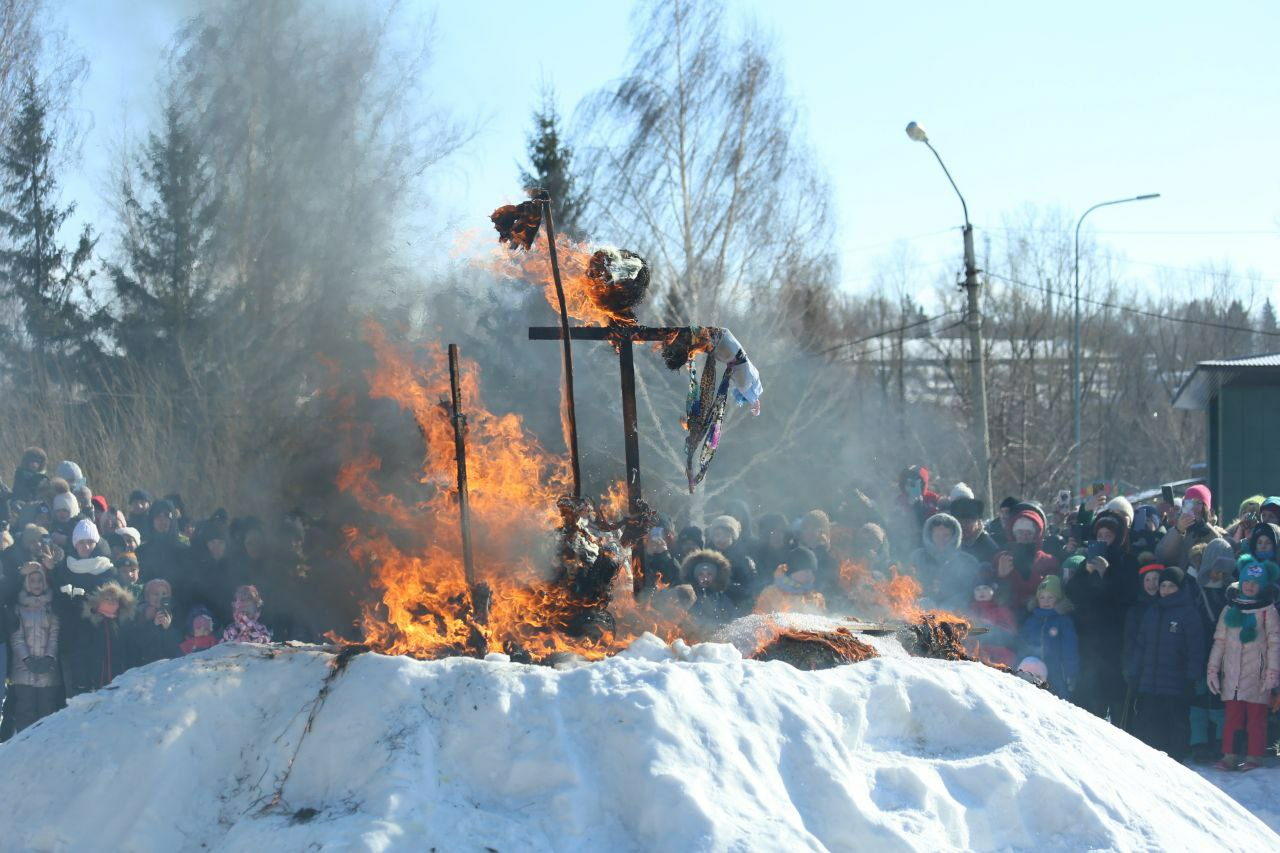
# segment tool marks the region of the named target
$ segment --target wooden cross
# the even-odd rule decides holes
[[[679,333],[688,330],[681,327],[617,327],[584,326],[570,328],[570,340],[607,341],[617,344],[620,370],[627,488],[630,513],[638,512],[642,496],[637,415],[633,345],[635,341],[653,342],[670,340]],[[529,340],[562,340],[561,327],[529,327]],[[639,553],[639,575],[635,580],[636,591],[642,590],[645,580],[644,551],[641,545]]]

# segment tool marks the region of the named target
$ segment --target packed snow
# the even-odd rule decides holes
[[[648,635],[623,654],[600,663],[557,668],[458,658],[430,663],[369,653],[354,657],[317,702],[335,657],[319,648],[231,645],[130,671],[105,690],[81,697],[0,747],[0,819],[8,849],[229,850],[662,850],[1217,849],[1278,849],[1280,836],[1203,778],[1092,716],[1018,679],[981,665],[914,659],[897,654],[818,673],[801,672],[781,662],[744,661],[734,644],[668,645]]]

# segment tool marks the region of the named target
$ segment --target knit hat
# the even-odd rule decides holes
[[[950,491],[949,497],[953,504],[957,500],[963,498],[971,500],[975,498],[974,492],[968,485],[963,482],[959,482]]]
[[[1087,562],[1093,564],[1101,566],[1104,571],[1109,568],[1110,564],[1106,557],[1101,555],[1095,555],[1088,558]]]
[[[92,505],[97,513],[106,512],[109,507],[105,498],[100,495],[95,495],[91,501]]]
[[[999,509],[1010,509],[1021,501],[1017,498],[1012,496],[1008,496],[1003,499],[999,505]]]
[[[72,539],[73,544],[83,541],[90,541],[96,546],[101,537],[95,523],[87,519],[82,519],[76,525],[73,532]]]
[[[785,564],[790,574],[806,570],[816,573],[817,567],[816,555],[809,549],[800,545],[790,550],[787,555]]]
[[[972,497],[961,497],[952,499],[949,510],[950,514],[958,520],[980,520],[984,517],[982,501]]]
[[[152,499],[150,494],[146,490],[140,489],[136,489],[130,493],[128,500],[129,504],[138,501],[143,501],[150,503]]]
[[[86,481],[79,465],[71,460],[64,460],[58,466],[56,470],[56,476],[66,480],[71,487],[75,488],[84,485]]]
[[[47,464],[47,454],[42,448],[36,447],[29,447],[24,450],[21,463],[23,468],[27,468],[32,463],[38,463],[38,471],[44,471]]]
[[[825,512],[819,509],[814,509],[805,513],[801,519],[801,524],[802,528],[811,528],[819,530],[823,532],[828,532],[831,525],[830,519]]]
[[[1036,657],[1026,657],[1019,663],[1016,671],[1030,674],[1035,676],[1041,681],[1048,681],[1048,672],[1046,664],[1040,659]]]
[[[1264,587],[1274,583],[1278,574],[1280,574],[1280,567],[1271,561],[1258,561],[1249,555],[1245,555],[1240,558],[1238,568],[1240,582],[1253,581]]]
[[[1122,517],[1126,527],[1131,527],[1134,519],[1134,510],[1132,505],[1128,499],[1121,495],[1119,495],[1109,501],[1104,507],[1104,511],[1110,511]]]
[[[139,565],[136,554],[131,550],[124,550],[114,561],[114,565],[118,568],[128,566],[135,567]]]
[[[1242,518],[1251,511],[1255,512],[1259,511],[1265,499],[1265,496],[1258,494],[1246,498],[1242,501],[1239,507],[1238,516]]]
[[[713,519],[707,527],[707,531],[709,532],[718,528],[725,529],[732,533],[735,540],[741,537],[741,525],[739,521],[733,517],[728,515],[721,515]]]
[[[1072,575],[1077,573],[1086,560],[1085,555],[1074,555],[1063,561],[1062,568],[1064,575]],[[1104,558],[1094,558],[1095,561]]]
[[[71,517],[79,516],[80,510],[79,503],[75,496],[69,493],[62,493],[55,495],[52,504],[52,508],[55,512],[62,509],[69,511]]]
[[[1155,563],[1151,563],[1140,567],[1138,571],[1139,577],[1149,572],[1154,571],[1158,572],[1163,571],[1165,567],[1163,564]]]
[[[1160,579],[1161,583],[1170,582],[1181,588],[1185,577],[1185,574],[1182,569],[1175,566],[1170,566],[1160,570]]]
[[[194,636],[194,626],[197,619],[209,619],[211,632],[214,624],[214,621],[211,613],[206,606],[198,604],[192,607],[188,614],[187,625],[188,633]]]
[[[1048,593],[1052,593],[1060,604],[1065,598],[1060,576],[1054,575],[1049,575],[1043,579],[1037,588],[1036,593],[1037,597],[1042,594]]]
[[[1206,513],[1212,512],[1212,496],[1208,487],[1202,484],[1198,484],[1187,489],[1183,497],[1184,503],[1188,500],[1194,499],[1202,502]]]
[[[1043,529],[1038,516],[1034,513],[1029,511],[1022,511],[1014,520],[1011,525],[1011,531],[1015,533],[1021,530],[1028,530],[1038,537]]]
[[[141,537],[139,531],[132,527],[119,527],[115,532],[122,537],[125,537],[132,540],[135,546],[141,543]]]

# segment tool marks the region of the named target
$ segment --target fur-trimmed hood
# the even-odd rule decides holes
[[[710,564],[716,568],[716,576],[710,587],[711,590],[723,592],[729,588],[732,580],[732,571],[730,562],[724,555],[717,551],[710,549],[698,549],[687,555],[681,565],[681,581],[692,585],[697,589],[694,579],[695,569],[699,564]]]
[[[98,604],[105,599],[116,598],[120,603],[118,614],[115,621],[119,624],[131,620],[135,614],[137,602],[134,596],[130,591],[114,581],[109,581],[90,593],[82,606],[82,616],[95,625],[101,624],[105,620],[97,611]]]

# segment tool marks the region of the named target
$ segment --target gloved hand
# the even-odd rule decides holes
[[[28,670],[34,674],[41,675],[46,674],[51,671],[47,662],[51,660],[50,658],[33,656],[25,659],[24,662]]]
[[[1220,695],[1220,677],[1218,672],[1210,670],[1207,674],[1206,680],[1209,691],[1215,695]]]
[[[40,659],[43,661],[45,675],[57,671],[57,659],[52,656],[45,656]]]

